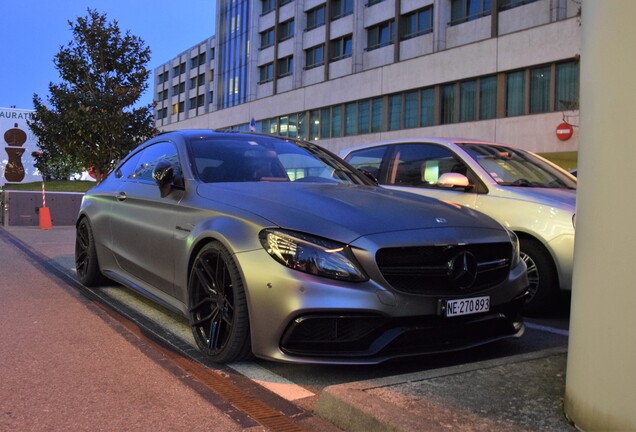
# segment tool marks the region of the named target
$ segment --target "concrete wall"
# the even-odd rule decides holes
[[[1,221],[3,226],[39,226],[39,208],[42,207],[42,192],[4,190],[2,197],[2,216]],[[46,203],[50,211],[52,226],[74,225],[79,209],[83,195],[82,193],[60,192],[50,192],[46,194]]]

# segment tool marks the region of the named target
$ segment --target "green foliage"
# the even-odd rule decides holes
[[[56,84],[50,82],[48,104],[44,103],[36,93],[33,98],[35,112],[28,125],[38,139],[42,154],[38,161],[42,167],[56,167],[57,171],[79,172],[92,166],[98,178],[108,173],[117,161],[139,144],[157,133],[153,125],[152,105],[133,107],[148,86],[147,82],[150,72],[146,67],[150,57],[150,50],[140,38],[121,31],[116,20],[109,23],[106,16],[88,8],[88,15],[69,23],[74,38],[56,54],[53,61],[63,82]]]

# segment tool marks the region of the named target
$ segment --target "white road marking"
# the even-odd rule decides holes
[[[241,374],[287,400],[292,401],[308,397],[315,396],[315,394],[300,386],[264,368],[252,363],[247,362],[245,363],[231,363],[227,365]]]
[[[547,332],[564,336],[569,336],[569,332],[568,330],[560,329],[543,325],[526,322],[525,324],[527,328]]]

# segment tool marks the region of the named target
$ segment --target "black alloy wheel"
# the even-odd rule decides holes
[[[78,280],[85,286],[91,287],[100,285],[104,280],[99,265],[96,251],[95,240],[90,223],[87,218],[84,218],[78,223],[76,231],[75,254],[75,263]]]
[[[528,288],[529,296],[524,306],[524,310],[527,314],[536,315],[550,311],[556,305],[558,289],[558,280],[556,270],[550,254],[537,240],[531,239],[520,239],[520,257],[526,264],[529,284]]]
[[[239,271],[231,255],[221,243],[215,241],[204,246],[197,255],[191,270],[189,280],[190,310],[190,321],[194,337],[198,347],[211,360],[220,363],[245,360],[251,357],[251,347],[248,312],[243,284]]]

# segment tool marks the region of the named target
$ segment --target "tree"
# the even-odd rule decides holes
[[[99,181],[107,174],[118,160],[139,144],[157,133],[153,125],[152,105],[134,107],[148,85],[147,81],[150,73],[146,66],[150,58],[150,50],[143,40],[127,31],[122,34],[117,21],[108,22],[106,14],[101,14],[89,8],[87,17],[79,17],[76,22],[68,21],[74,38],[55,55],[54,64],[60,75],[62,82],[58,84],[49,83],[48,107],[36,93],[33,98],[35,112],[28,124],[37,139],[42,153],[38,162],[44,165],[66,164],[71,169],[92,168]]]

